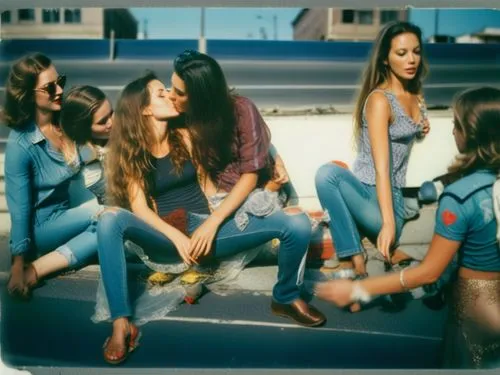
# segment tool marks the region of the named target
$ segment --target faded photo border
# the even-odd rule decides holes
[[[371,1],[363,0],[0,0],[0,10],[15,9],[30,7],[68,7],[72,6],[85,7],[103,7],[107,8],[142,7],[221,7],[227,8],[248,7],[335,7],[364,8],[370,7],[401,8],[481,8],[500,9],[500,0],[375,0]],[[360,374],[381,375],[402,373],[410,375],[417,374],[451,374],[457,372],[453,370],[356,370],[330,369],[265,369],[261,368],[249,369],[223,369],[183,368],[135,369],[103,367],[99,368],[59,367],[38,367],[26,369],[32,374],[40,375],[67,374],[89,375],[106,374],[144,375],[165,373],[180,374],[201,374],[205,375],[234,374],[242,375],[265,374],[295,374],[299,375],[313,374],[317,375],[346,374]],[[459,374],[496,373],[495,371],[475,370],[460,370]],[[335,355],[335,348],[332,348],[332,355]],[[0,375],[2,374],[0,365]]]
[[[366,8],[367,6],[382,7],[447,8],[500,8],[500,3],[496,0],[389,0],[374,0],[370,1],[364,0],[282,0],[167,0],[56,0],[2,0],[0,4],[0,9],[14,8],[51,6],[52,7],[66,7],[70,6],[91,7],[106,7],[111,8],[119,6],[120,7],[335,7]]]

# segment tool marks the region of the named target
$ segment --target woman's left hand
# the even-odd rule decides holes
[[[430,131],[430,123],[428,118],[425,118],[422,125],[422,129],[421,133],[423,136],[427,135]]]
[[[191,237],[190,255],[195,259],[199,258],[201,256],[205,256],[209,254],[212,246],[213,241],[215,237],[219,226],[219,222],[211,215],[208,219],[195,230]]]
[[[319,283],[315,286],[315,295],[324,300],[335,303],[337,306],[342,307],[346,306],[352,303],[351,297],[353,285],[353,281],[349,280],[333,280]]]

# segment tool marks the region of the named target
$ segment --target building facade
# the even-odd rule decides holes
[[[124,39],[137,39],[138,23],[128,9],[80,8],[31,8],[26,9],[5,10],[1,14],[1,20],[0,35],[1,39],[98,39],[109,38],[113,29],[115,38]]]
[[[407,10],[356,9],[326,8],[304,8],[292,22],[294,40],[326,40],[349,41],[369,41],[374,39],[382,25],[391,21],[400,20],[405,21],[408,17]]]
[[[476,44],[489,43],[500,43],[500,28],[487,27],[481,31],[456,37],[455,40],[458,43],[472,43]]]

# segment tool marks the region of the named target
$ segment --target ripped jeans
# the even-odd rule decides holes
[[[95,203],[88,203],[72,208],[66,208],[66,205],[62,205],[58,209],[54,209],[49,216],[35,225],[33,235],[37,256],[43,255],[55,250],[67,259],[69,267],[77,267],[86,263],[97,254],[96,214],[103,208]]]
[[[327,211],[330,219],[329,226],[337,255],[340,259],[363,253],[360,232],[372,241],[376,240],[382,226],[382,219],[375,186],[363,184],[351,171],[332,163],[321,166],[316,174],[315,184],[319,199],[324,210]],[[401,189],[393,188],[392,192],[394,213],[396,225],[396,243],[398,242],[403,228],[405,213],[404,201]]]
[[[227,257],[257,247],[277,237],[280,241],[280,247],[278,255],[278,280],[273,289],[273,299],[279,303],[290,303],[300,297],[299,286],[302,282],[307,249],[311,236],[311,222],[305,213],[288,214],[281,210],[263,218],[250,215],[248,225],[241,231],[237,226],[234,218],[227,219],[219,228],[211,250],[211,255],[216,258]],[[112,319],[131,316],[132,314],[127,285],[127,274],[124,243],[127,239],[140,246],[154,263],[164,263],[177,262],[181,259],[172,241],[129,211],[122,209],[108,209],[100,215],[97,226],[99,259],[102,278]],[[206,215],[190,214],[188,220],[188,231],[190,235],[205,221]]]

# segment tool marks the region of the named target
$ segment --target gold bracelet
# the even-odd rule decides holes
[[[405,292],[409,291],[408,285],[406,284],[406,280],[404,278],[404,273],[405,269],[402,269],[400,272],[399,277],[400,283],[402,287]]]

